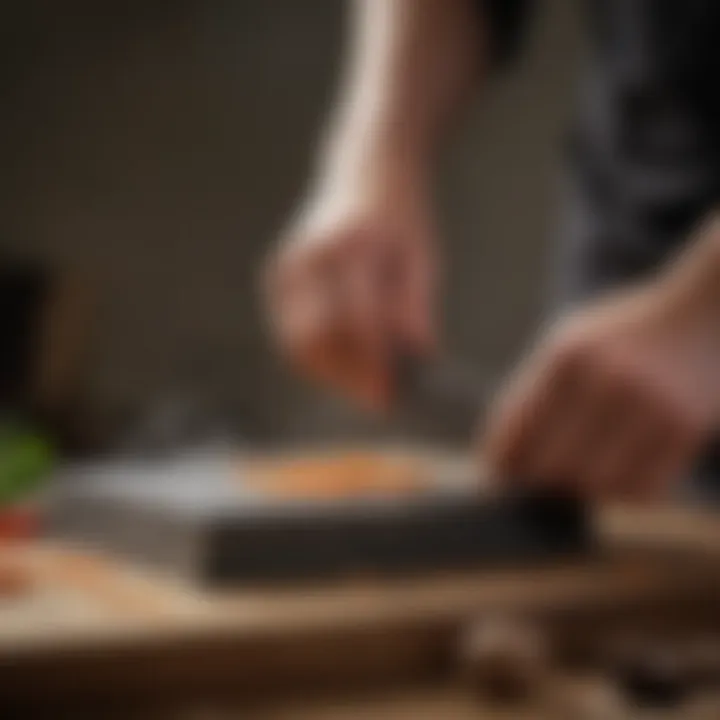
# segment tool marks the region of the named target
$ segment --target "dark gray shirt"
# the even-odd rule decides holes
[[[720,0],[584,0],[590,44],[577,117],[568,143],[566,220],[561,236],[560,276],[554,286],[561,289],[560,303],[572,302],[607,288],[642,277],[659,266],[691,237],[694,226],[715,206],[720,190]],[[532,0],[479,0],[488,11],[495,59],[499,65],[508,62],[518,51]],[[712,477],[712,483],[699,483],[703,493],[720,491],[720,443],[714,445],[699,470],[699,478]]]
[[[720,0],[584,0],[590,44],[580,96],[579,112],[568,142],[567,167],[569,200],[566,226],[563,231],[563,281],[571,296],[586,295],[604,287],[640,277],[658,265],[687,238],[695,223],[714,206],[720,185]],[[488,12],[496,61],[506,63],[518,52],[533,2],[529,0],[481,0]]]

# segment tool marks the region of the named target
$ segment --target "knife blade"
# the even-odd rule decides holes
[[[396,399],[395,409],[397,415],[405,425],[415,431],[427,436],[469,445],[478,429],[488,410],[493,394],[490,383],[466,363],[449,357],[426,361],[410,357],[401,357],[396,365],[395,383]]]
[[[464,451],[471,447],[475,435],[480,433],[495,393],[494,384],[471,368],[468,363],[446,357],[431,362],[405,357],[397,365],[396,385],[398,413],[415,429],[425,429],[428,436],[434,439],[461,441]],[[486,498],[501,496],[524,506],[527,523],[539,523],[552,528],[559,536],[585,538],[589,524],[588,507],[577,495],[560,490],[553,484],[533,482],[531,478],[511,478],[485,477],[481,482],[480,477],[483,473],[479,470],[478,495]]]

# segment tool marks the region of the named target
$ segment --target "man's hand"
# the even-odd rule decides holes
[[[305,206],[271,258],[267,276],[267,296],[273,333],[283,353],[306,374],[337,389],[364,405],[375,409],[385,407],[391,401],[394,359],[399,352],[427,354],[435,344],[433,309],[435,285],[434,233],[427,209],[428,203],[413,183],[397,178],[389,184],[390,173],[383,173],[383,177],[350,184],[334,182]]]
[[[510,381],[491,413],[483,442],[486,463],[501,477],[514,478],[593,496],[632,499],[650,499],[663,495],[690,465],[720,418],[720,306],[708,295],[693,292],[691,262],[684,261],[680,278],[664,279],[593,304],[560,322],[542,341]]]
[[[392,392],[393,365],[396,353],[426,354],[435,342],[432,312],[436,277],[429,187],[435,160],[448,127],[479,81],[490,55],[487,30],[472,0],[355,0],[350,6],[351,35],[340,90],[319,155],[317,185],[269,263],[267,289],[271,323],[280,348],[300,369],[374,407],[387,405]]]

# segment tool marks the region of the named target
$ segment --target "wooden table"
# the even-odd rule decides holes
[[[562,720],[554,709],[535,706],[499,708],[480,704],[464,691],[451,688],[390,693],[373,697],[359,698],[346,698],[329,702],[309,702],[302,707],[290,706],[250,711],[239,709],[195,708],[186,712],[167,716],[169,720],[424,720]],[[715,694],[695,698],[680,708],[666,711],[632,708],[625,715],[600,715],[601,720],[716,720],[720,715],[720,697]],[[567,720],[585,720],[575,716]],[[156,716],[151,720],[166,720]]]
[[[99,717],[97,708],[150,706],[170,698],[186,703],[227,697],[244,708],[242,717],[305,717],[297,710],[299,699],[319,717],[421,717],[464,718],[474,706],[466,695],[445,685],[451,677],[457,636],[464,624],[479,614],[510,613],[542,618],[555,628],[561,643],[564,628],[583,626],[601,633],[608,623],[641,622],[674,623],[696,628],[719,625],[716,609],[720,600],[720,521],[709,515],[674,509],[640,513],[614,509],[603,512],[600,521],[602,548],[595,556],[543,567],[488,570],[389,580],[366,578],[325,586],[245,589],[215,595],[104,556],[44,543],[7,549],[11,558],[29,568],[36,587],[30,595],[0,602],[0,707],[20,712],[67,708],[78,718],[81,708],[94,708],[89,717]],[[317,697],[347,697],[372,691],[376,699],[357,700],[354,706],[367,715],[339,714],[336,704],[326,711]],[[424,687],[421,706],[441,708],[424,716],[415,709],[417,687]],[[295,710],[267,709],[280,698]],[[379,714],[377,702],[396,709]],[[140,717],[139,710],[120,717]]]

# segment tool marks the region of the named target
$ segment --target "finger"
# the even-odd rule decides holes
[[[609,483],[608,474],[615,472],[625,453],[625,439],[632,430],[627,421],[635,409],[632,393],[628,391],[629,383],[627,375],[619,363],[606,355],[600,356],[586,354],[569,363],[565,393],[571,394],[573,401],[570,407],[563,434],[556,441],[554,472],[567,484],[567,488],[584,493],[595,494]]]
[[[352,275],[359,275],[348,270],[358,265],[353,255],[359,245],[350,237],[344,237],[341,242],[312,244],[308,242],[291,243],[271,261],[266,274],[267,294],[273,333],[281,351],[302,372],[311,379],[363,401],[378,394],[378,388],[371,387],[365,375],[370,358],[357,356],[361,351],[372,355],[375,351],[367,345],[373,342],[367,331],[370,327],[372,308],[368,306],[372,294]]]
[[[302,291],[315,285],[330,286],[335,277],[335,270],[342,265],[357,239],[349,232],[344,232],[329,239],[301,238],[284,243],[282,250],[278,253],[274,264],[269,271],[269,280],[274,293],[280,297],[292,298],[298,289]]]
[[[534,368],[530,368],[512,379],[508,387],[503,391],[488,414],[487,423],[481,442],[481,450],[487,464],[496,475],[508,480],[520,474],[529,464],[523,456],[522,448],[532,422],[533,416],[537,414],[535,403],[537,377]]]
[[[669,434],[658,428],[646,428],[645,432],[637,438],[637,443],[632,454],[628,458],[628,468],[626,472],[626,480],[615,494],[628,501],[645,503],[657,501],[666,496],[671,484],[671,479],[682,464],[682,454],[674,444]]]
[[[602,420],[598,420],[597,441],[587,455],[587,462],[583,475],[591,493],[599,497],[609,499],[631,499],[637,495],[639,479],[648,475],[649,449],[663,436],[658,434],[658,416],[649,402],[647,395],[637,384],[637,380],[624,375],[620,372],[613,376],[605,375],[607,386],[604,391],[606,403],[603,409]]]
[[[688,470],[700,448],[700,442],[697,434],[672,412],[668,412],[660,399],[656,398],[653,404],[654,411],[647,424],[644,436],[635,449],[635,463],[632,473],[633,483],[631,489],[631,498],[646,502],[659,501],[668,497],[684,472]]]
[[[586,469],[585,482],[590,494],[595,497],[607,500],[628,500],[637,496],[637,476],[646,472],[644,465],[645,458],[640,459],[637,453],[638,447],[643,443],[647,430],[642,423],[626,419],[626,421],[618,425],[614,433],[607,435],[605,443],[599,446],[595,461]]]
[[[264,276],[265,297],[275,338],[284,350],[292,349],[291,338],[294,344],[312,319],[312,326],[318,325],[317,312],[322,301],[320,284],[323,278],[322,268],[329,256],[329,250],[323,247],[310,248],[309,244],[303,241],[285,241],[267,263]]]
[[[292,341],[294,354],[298,362],[312,378],[342,393],[368,409],[379,410],[384,407],[386,398],[386,379],[377,294],[373,292],[373,270],[366,255],[358,252],[348,252],[339,258],[326,257],[324,265],[315,265],[315,276],[306,275],[305,283],[293,298],[290,323],[296,339]]]
[[[647,476],[641,476],[637,493],[637,497],[645,502],[659,502],[668,498],[672,495],[672,489],[677,486],[688,471],[697,452],[697,448],[669,439],[664,443],[662,451],[655,456],[655,462],[650,465],[650,471]]]
[[[363,393],[373,400],[375,404],[386,405],[389,399],[391,350],[387,315],[378,281],[378,266],[380,259],[372,247],[365,246],[359,249],[352,262],[348,264],[346,272],[345,297],[340,301],[347,303],[348,327],[348,345],[351,355],[348,359],[355,367],[353,374],[357,376],[357,381],[363,388]]]
[[[377,271],[375,254],[371,245],[359,243],[346,245],[344,255],[330,268],[326,267],[324,273],[330,271],[325,283],[329,319],[327,321],[324,341],[330,366],[324,371],[324,380],[368,409],[381,410],[387,406],[389,378],[388,357],[382,298],[377,291]]]
[[[393,298],[391,302],[396,334],[405,348],[422,355],[432,353],[437,347],[436,323],[434,302],[436,294],[436,280],[437,272],[435,256],[426,248],[414,247],[404,252],[404,257],[397,260],[402,264],[395,285],[390,291]]]
[[[500,471],[511,477],[521,478],[523,482],[547,481],[547,477],[535,477],[539,474],[544,474],[548,465],[556,464],[560,444],[559,440],[567,427],[567,418],[570,414],[578,384],[581,368],[558,357],[553,349],[535,353],[501,399],[497,410],[492,413],[487,439],[486,450],[491,463],[497,466]]]
[[[315,377],[323,377],[331,374],[337,362],[334,336],[336,332],[334,328],[338,319],[323,289],[313,283],[304,288],[296,290],[292,298],[292,302],[286,304],[277,317],[279,342],[283,351],[300,370]]]
[[[606,392],[607,397],[613,398],[616,409],[613,434],[595,463],[597,471],[592,481],[606,496],[635,501],[662,497],[668,490],[674,475],[685,461],[692,457],[700,442],[690,423],[683,422],[682,411],[670,398],[665,389],[643,369],[624,373],[620,367],[616,367],[617,372]]]
[[[268,270],[268,284],[276,323],[281,330],[281,337],[292,346],[312,345],[308,340],[327,330],[330,326],[337,323],[338,308],[333,302],[333,296],[336,292],[334,268],[342,262],[342,244],[301,241],[288,242],[282,251],[272,260]]]
[[[598,431],[602,423],[605,401],[602,385],[591,372],[581,377],[569,378],[561,384],[552,402],[548,402],[547,415],[539,423],[545,430],[542,442],[535,450],[535,466],[532,476],[536,482],[551,483],[558,487],[572,491],[581,490],[583,470],[589,456],[600,439]]]

